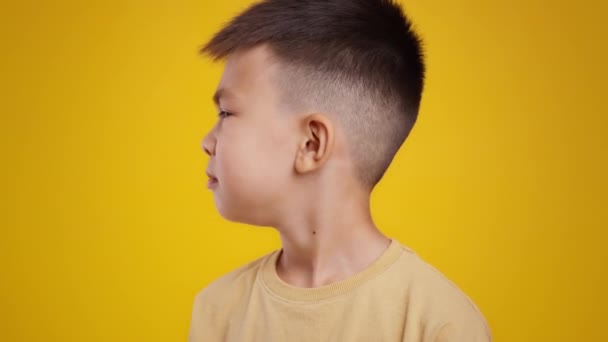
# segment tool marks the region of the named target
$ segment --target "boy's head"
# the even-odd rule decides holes
[[[201,52],[216,59],[228,59],[214,99],[221,117],[203,141],[203,148],[211,157],[208,170],[217,179],[215,195],[219,211],[225,218],[259,225],[273,225],[277,214],[282,211],[296,192],[299,197],[304,189],[314,192],[342,183],[369,193],[380,180],[416,121],[423,88],[425,69],[420,39],[398,5],[389,0],[266,0],[252,6],[236,17],[202,47]]]

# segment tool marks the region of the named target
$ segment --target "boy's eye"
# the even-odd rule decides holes
[[[232,113],[225,111],[220,111],[218,115],[223,118],[232,115]]]

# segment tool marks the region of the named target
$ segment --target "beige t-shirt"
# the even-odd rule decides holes
[[[281,249],[273,251],[218,278],[197,294],[194,300],[189,335],[189,342],[234,342],[257,341],[261,342],[336,341],[361,342],[365,341],[408,342],[486,342],[492,340],[489,327],[483,315],[472,301],[441,273],[423,260],[413,250],[392,238],[389,246],[373,263],[363,270],[340,281],[314,288],[294,287],[284,282],[276,273],[276,262]]]

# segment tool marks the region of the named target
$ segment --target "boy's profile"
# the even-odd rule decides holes
[[[373,222],[370,211],[370,195],[415,124],[423,89],[425,69],[421,40],[398,5],[389,0],[267,0],[253,5],[233,19],[202,48],[201,52],[216,60],[225,59],[226,64],[214,98],[220,118],[201,143],[209,157],[207,173],[217,209],[227,220],[255,225],[276,227],[283,246],[220,277],[199,292],[194,300],[189,335],[189,342],[214,341],[406,341],[491,342],[490,328],[475,304],[451,282],[404,244],[383,235]]]

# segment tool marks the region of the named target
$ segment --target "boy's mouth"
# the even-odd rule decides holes
[[[212,174],[207,171],[206,173],[209,178],[208,180],[207,187],[210,188],[218,184],[218,179]]]
[[[209,178],[207,185],[207,188],[211,188],[216,186],[218,184],[218,180],[215,178]]]

